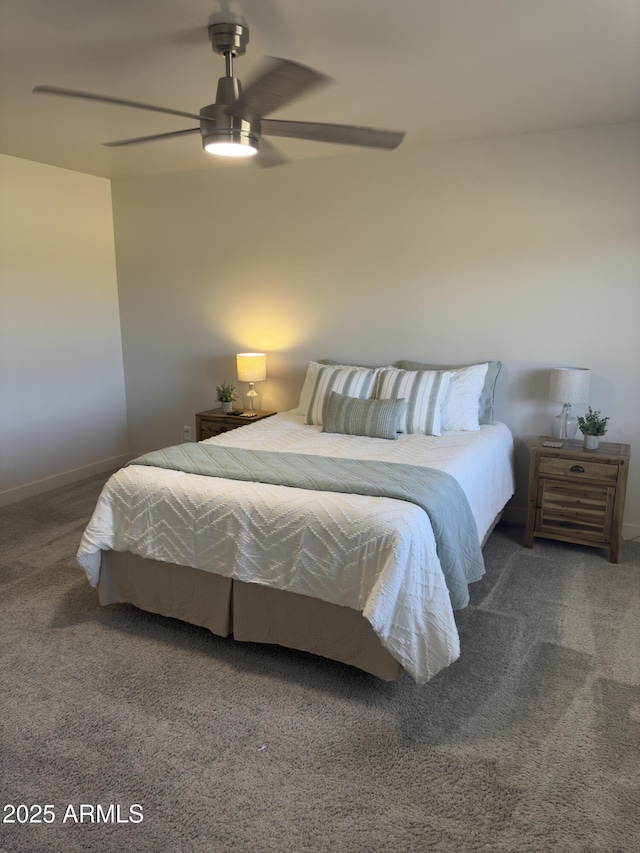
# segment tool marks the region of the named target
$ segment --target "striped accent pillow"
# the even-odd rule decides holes
[[[330,396],[333,391],[352,397],[367,399],[373,396],[375,380],[378,370],[345,366],[319,366],[315,382],[306,413],[305,424],[311,424],[322,425],[324,421],[324,411]]]
[[[365,400],[342,395],[335,392],[331,392],[324,416],[323,432],[327,432],[370,437],[384,439],[396,439],[402,417],[406,409],[406,400]]]
[[[400,422],[400,430],[404,432],[440,436],[441,432],[442,407],[449,388],[450,376],[446,371],[430,371],[426,370],[408,371],[396,368],[389,368],[380,373],[376,395],[376,399],[404,399],[408,402],[405,415]]]

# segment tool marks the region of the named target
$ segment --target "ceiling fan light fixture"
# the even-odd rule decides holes
[[[202,109],[200,115],[200,127],[203,149],[209,153],[230,157],[249,157],[258,153],[260,128],[258,123],[226,114],[227,104],[232,103],[236,92],[240,92],[239,83],[235,78],[220,78],[218,89],[218,101]],[[234,88],[228,91],[229,87]]]
[[[237,157],[247,157],[254,156],[258,151],[257,141],[247,136],[241,136],[231,133],[209,135],[203,138],[203,147],[206,152],[220,156]]]

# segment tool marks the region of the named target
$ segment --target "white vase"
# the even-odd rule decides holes
[[[598,448],[599,444],[600,437],[596,435],[584,435],[584,448],[588,450],[594,450]]]
[[[232,411],[233,405],[234,404],[230,401],[222,401],[221,404],[222,411],[227,413]]]

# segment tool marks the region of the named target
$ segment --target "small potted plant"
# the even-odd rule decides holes
[[[578,416],[578,426],[584,437],[584,445],[586,449],[597,449],[600,437],[606,434],[609,417],[601,417],[601,411],[593,411],[590,406],[585,416]]]
[[[232,405],[237,396],[235,387],[225,382],[216,387],[217,399],[221,404],[222,412],[230,412],[232,409]]]

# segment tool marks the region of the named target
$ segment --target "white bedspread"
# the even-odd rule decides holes
[[[77,557],[93,586],[98,583],[101,550],[129,551],[148,558],[190,566],[245,581],[296,592],[361,611],[387,649],[420,684],[459,657],[459,639],[430,524],[424,511],[411,503],[385,498],[322,492],[213,478],[134,465],[116,472],[106,484],[81,543]],[[479,432],[451,432],[439,437],[412,435],[393,441],[321,433],[321,427],[304,425],[302,416],[289,411],[207,440],[229,446],[398,462],[442,469],[455,477],[467,495],[481,539],[513,492],[513,438],[504,424],[483,426]]]

